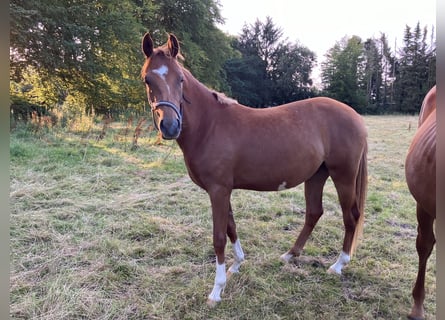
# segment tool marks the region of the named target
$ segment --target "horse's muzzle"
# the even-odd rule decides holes
[[[176,105],[170,102],[166,101],[160,101],[152,106],[152,111],[154,124],[156,128],[161,132],[163,139],[170,140],[178,138],[181,132],[182,126],[182,108],[178,109]],[[156,109],[161,107],[165,107],[169,108],[174,111],[174,117],[162,117],[160,120],[157,115]]]
[[[163,139],[170,140],[178,138],[180,134],[181,130],[181,124],[180,119],[162,119],[159,124],[159,129],[162,134]]]

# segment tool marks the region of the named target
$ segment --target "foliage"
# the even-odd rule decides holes
[[[231,96],[235,97],[240,103],[250,106],[265,106],[267,90],[269,82],[266,71],[266,65],[262,59],[255,55],[248,55],[230,59],[224,64],[224,67],[230,88]]]
[[[82,97],[87,111],[96,110],[100,113],[131,104],[141,103],[142,93],[135,94],[134,89],[139,83],[136,79],[138,62],[137,55],[137,47],[132,44],[139,40],[138,35],[140,30],[132,17],[134,6],[131,1],[83,1],[59,0],[55,1],[40,0],[32,2],[20,1],[11,1],[11,41],[10,46],[12,54],[10,55],[11,73],[10,78],[23,86],[29,85],[31,76],[41,79],[39,84],[33,82],[32,87],[41,92],[48,108],[55,107],[55,103],[60,104],[64,102],[67,96]],[[51,95],[45,92],[44,88],[49,86],[55,89]]]
[[[363,88],[366,95],[366,105],[374,105],[380,102],[381,100],[382,75],[383,71],[382,64],[382,56],[381,56],[377,41],[373,39],[367,39],[363,46],[364,56],[364,65]]]
[[[396,69],[396,79],[394,83],[395,91],[395,111],[402,112],[415,113],[419,111],[419,107],[426,93],[435,83],[435,71],[436,67],[435,48],[433,41],[431,47],[427,43],[427,38],[428,34],[426,26],[423,31],[418,23],[412,32],[410,27],[406,26],[404,38],[404,47],[402,47],[400,53],[401,57],[398,61]]]
[[[271,73],[271,77],[273,82],[271,98],[274,104],[283,104],[289,102],[308,98],[314,95],[311,87],[313,83],[310,77],[315,61],[315,54],[307,48],[297,43],[295,44],[288,44],[281,46],[277,52]]]
[[[10,107],[11,111],[11,116],[14,121],[27,121],[32,118],[33,114],[40,116],[47,114],[47,110],[39,105],[32,103],[27,100],[17,96],[13,96],[11,99],[11,103]]]
[[[186,64],[202,81],[221,90],[228,87],[224,81],[222,65],[232,51],[226,36],[214,24],[221,21],[218,5],[213,0],[203,1],[186,0],[182,1],[164,1],[118,0],[85,1],[59,0],[55,1],[41,0],[30,2],[14,0],[10,2],[11,23],[10,36],[10,79],[18,89],[30,87],[40,95],[39,103],[49,109],[61,106],[69,95],[79,102],[87,113],[110,114],[124,112],[128,108],[144,109],[144,90],[139,79],[139,74],[143,56],[140,50],[140,39],[144,32],[150,31],[165,43],[166,31],[177,33],[185,45]],[[202,19],[195,19],[197,13]]]
[[[184,64],[200,81],[213,88],[220,91],[227,90],[227,85],[224,79],[224,72],[222,68],[225,61],[233,55],[233,50],[230,45],[230,38],[217,28],[215,24],[223,22],[217,1],[213,0],[166,0],[159,3],[155,15],[155,20],[158,24],[152,28],[152,35],[159,45],[165,43],[167,33],[174,33],[183,45],[181,49],[185,59]]]
[[[427,45],[427,28],[421,29],[418,23],[416,27],[411,33],[411,28],[406,27],[404,45],[398,52],[398,54],[392,53],[387,41],[386,35],[382,34],[379,39],[369,38],[363,43],[359,37],[355,36],[344,38],[328,51],[326,55],[326,60],[322,65],[322,72],[323,94],[333,97],[350,105],[362,113],[387,113],[391,112],[404,113],[417,113],[420,109],[423,98],[428,91],[435,83],[436,58],[434,36],[431,37],[431,45]]]
[[[312,84],[310,73],[315,62],[315,54],[307,48],[297,43],[292,44],[281,39],[283,31],[275,25],[269,16],[264,23],[258,20],[252,25],[243,27],[242,33],[234,40],[233,45],[240,52],[240,56],[234,58],[226,62],[225,67],[228,82],[233,96],[238,99],[241,103],[257,107],[272,106],[308,97],[312,95],[310,88]]]
[[[364,104],[364,95],[360,87],[364,57],[363,56],[363,46],[361,38],[357,36],[349,38],[344,38],[328,51],[327,60],[323,65],[322,80],[326,95],[350,105],[358,111]]]

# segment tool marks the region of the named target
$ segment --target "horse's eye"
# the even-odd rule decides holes
[[[144,79],[144,82],[148,85],[149,85],[149,81],[150,83],[149,78],[147,74]]]

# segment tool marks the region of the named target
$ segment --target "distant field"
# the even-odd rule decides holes
[[[10,143],[10,242],[11,246],[10,313],[12,319],[349,319],[405,319],[411,307],[411,292],[417,271],[415,203],[408,191],[404,176],[404,161],[418,118],[409,116],[366,116],[365,120],[369,131],[369,184],[364,235],[355,255],[341,277],[326,274],[326,270],[335,260],[342,246],[343,224],[334,186],[329,180],[324,193],[325,212],[307,243],[303,255],[297,263],[286,265],[279,261],[279,256],[290,248],[302,227],[304,219],[304,199],[302,186],[286,191],[267,193],[239,190],[233,191],[232,202],[239,234],[246,256],[241,272],[230,279],[223,294],[223,302],[214,309],[208,309],[205,303],[213,284],[215,268],[212,241],[210,204],[206,193],[193,184],[187,175],[181,152],[174,142],[157,143],[156,133],[145,130],[138,141],[139,149],[130,150],[134,128],[125,123],[113,122],[106,129],[104,139],[96,140],[102,130],[102,124],[89,122],[72,125],[69,129],[28,127],[19,126],[12,131]],[[428,263],[425,306],[428,319],[435,319],[436,294],[435,275],[435,249]],[[227,250],[228,262],[232,259],[231,250]]]

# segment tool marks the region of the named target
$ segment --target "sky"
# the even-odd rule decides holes
[[[433,25],[436,29],[436,0],[419,0],[415,1],[399,0],[308,0],[304,1],[292,0],[219,0],[221,13],[226,23],[219,26],[221,30],[232,35],[239,35],[244,24],[252,24],[258,19],[264,22],[266,17],[270,16],[275,25],[283,30],[283,38],[293,43],[298,42],[317,54],[317,66],[313,72],[313,77],[316,82],[320,72],[320,64],[328,50],[344,37],[358,35],[364,42],[368,37],[380,38],[381,33],[385,33],[392,50],[403,45],[403,36],[406,24],[413,29],[419,21],[421,27],[427,26],[429,34]]]

